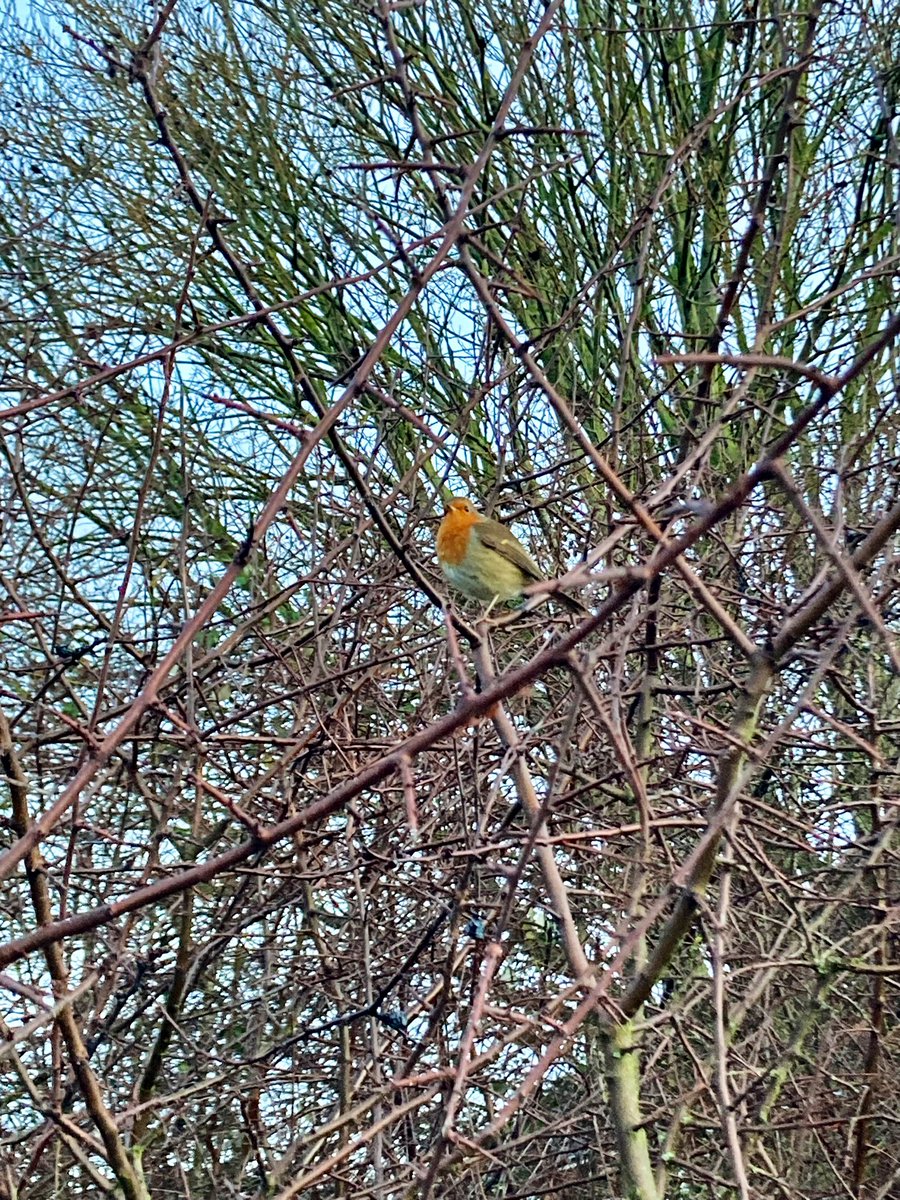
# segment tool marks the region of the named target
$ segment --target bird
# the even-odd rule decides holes
[[[436,537],[437,555],[444,575],[451,585],[468,597],[490,604],[512,600],[520,596],[527,585],[543,580],[545,576],[518,539],[506,526],[482,515],[469,498],[453,497],[447,503]],[[583,614],[587,611],[578,601],[560,591],[554,596],[571,611]]]

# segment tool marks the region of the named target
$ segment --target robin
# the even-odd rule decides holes
[[[521,543],[507,527],[482,515],[471,501],[465,498],[451,498],[447,504],[436,538],[437,555],[444,575],[452,585],[468,597],[491,604],[498,601],[504,602],[520,596],[527,585],[546,578]],[[555,595],[570,611],[581,613],[588,611],[579,602],[558,591]]]

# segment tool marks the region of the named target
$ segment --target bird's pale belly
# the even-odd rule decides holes
[[[481,568],[447,563],[442,564],[443,571],[450,584],[469,597],[488,603],[495,600],[506,601],[521,595],[523,584],[522,571],[514,564],[495,554],[491,554],[491,562],[487,569],[482,563]]]

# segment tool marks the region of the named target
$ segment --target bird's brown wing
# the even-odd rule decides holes
[[[499,553],[520,568],[527,578],[536,582],[546,578],[516,537],[504,525],[486,518],[477,523],[476,529],[482,542],[486,547]],[[590,611],[581,602],[561,591],[555,591],[553,597],[572,612],[584,615]]]
[[[494,550],[516,566],[531,580],[538,581],[544,578],[543,574],[516,537],[504,525],[486,518],[477,523],[476,532],[483,544],[489,549]]]

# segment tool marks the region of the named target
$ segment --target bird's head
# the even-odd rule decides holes
[[[467,498],[453,497],[447,503],[445,507],[445,516],[455,513],[460,514],[477,514],[478,510],[473,502]]]

